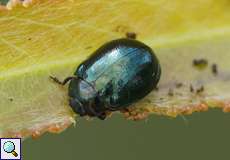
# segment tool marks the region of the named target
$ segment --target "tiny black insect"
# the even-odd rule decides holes
[[[203,59],[194,59],[193,62],[193,66],[197,68],[198,69],[205,69],[207,67],[208,63],[208,61],[207,60],[202,58]]]
[[[61,83],[56,77],[50,77],[56,82],[63,85],[70,81],[69,88],[69,104],[75,112],[81,116],[87,115],[91,117],[95,116],[103,120],[108,112],[126,109],[131,104],[137,101],[145,96],[155,88],[160,78],[161,70],[158,60],[151,48],[139,41],[131,39],[116,39],[105,44],[95,51],[91,56],[78,66],[74,76],[68,77]]]
[[[212,64],[212,73],[216,76],[218,73],[218,68],[217,64]]]
[[[137,34],[134,32],[127,32],[126,34],[126,38],[135,39],[136,39]]]

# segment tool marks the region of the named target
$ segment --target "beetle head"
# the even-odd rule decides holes
[[[97,111],[97,105],[95,100],[97,99],[97,93],[93,85],[86,81],[80,78],[76,78],[76,79],[71,80],[69,87],[69,96],[70,98],[69,103],[73,110],[81,116],[89,115],[90,116],[96,116],[101,119],[105,119],[105,114]]]

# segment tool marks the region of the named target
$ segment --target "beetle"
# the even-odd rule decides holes
[[[106,117],[107,113],[114,111],[121,111],[127,109],[130,105],[146,96],[149,93],[156,87],[160,79],[161,73],[161,68],[159,62],[152,49],[143,43],[133,39],[123,38],[121,39],[117,39],[106,43],[98,49],[87,59],[80,64],[75,71],[74,76],[68,77],[62,82],[55,77],[50,76],[54,81],[62,85],[64,85],[70,81],[68,90],[69,100],[69,104],[75,112],[81,116],[97,117],[103,121]]]

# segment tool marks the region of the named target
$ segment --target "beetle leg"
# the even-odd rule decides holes
[[[89,104],[88,108],[90,112],[90,114],[92,114],[94,116],[99,117],[100,115],[100,114],[96,112],[94,108],[90,105]]]
[[[102,114],[97,115],[98,118],[102,120],[104,120],[106,117],[106,113],[104,112],[100,113]]]
[[[64,85],[68,82],[73,79],[78,79],[78,77],[75,77],[71,76],[73,77],[68,77],[62,81],[60,81],[57,77],[49,76],[53,81],[61,85]]]
[[[106,117],[106,113],[104,112],[97,112],[92,106],[93,102],[90,102],[92,103],[87,106],[89,107],[87,107],[90,113],[88,113],[89,116],[93,116],[92,115],[97,117],[102,120],[104,120]]]

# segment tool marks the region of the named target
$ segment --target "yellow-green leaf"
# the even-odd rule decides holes
[[[44,1],[35,1],[25,8],[20,5],[13,7],[15,3],[9,3],[8,8],[14,7],[11,11],[4,10],[0,11],[0,93],[1,97],[0,106],[0,137],[7,136],[14,136],[25,137],[30,135],[37,136],[46,131],[55,132],[61,131],[74,122],[75,115],[68,105],[67,87],[58,86],[49,79],[49,74],[62,79],[71,75],[81,61],[85,59],[102,44],[113,39],[124,37],[127,32],[137,32],[137,39],[144,42],[153,48],[159,58],[162,68],[162,76],[159,86],[159,90],[151,92],[146,98],[135,104],[129,113],[124,113],[129,119],[142,119],[150,113],[154,113],[175,116],[179,114],[186,114],[196,111],[207,110],[208,106],[213,107],[221,107],[228,111],[230,96],[229,92],[230,86],[230,61],[230,4],[229,0],[201,0],[188,1],[178,0],[173,1],[157,0],[121,0],[113,1],[105,0],[97,1],[75,0],[48,0]],[[203,69],[198,69],[192,65],[194,59],[205,58],[209,64]],[[217,64],[218,74],[214,75],[211,69],[212,64]],[[205,90],[196,93],[203,86]],[[191,84],[194,91],[191,93]]]

